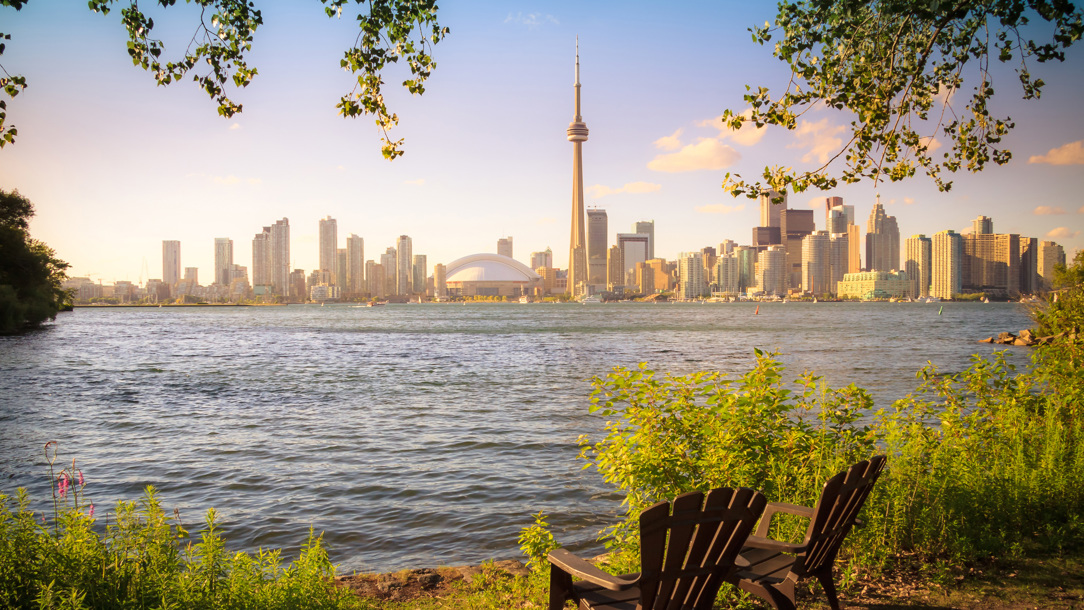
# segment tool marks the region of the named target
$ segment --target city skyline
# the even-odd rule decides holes
[[[232,239],[234,263],[254,271],[249,241],[275,218],[289,218],[293,229],[289,270],[317,268],[318,219],[329,215],[380,252],[407,233],[432,264],[491,249],[499,236],[514,236],[521,261],[550,247],[556,267],[567,268],[568,146],[557,131],[568,125],[568,49],[580,33],[584,106],[591,108],[591,146],[583,149],[585,205],[607,210],[610,238],[641,220],[658,221],[650,246],[664,259],[729,239],[744,245],[759,213],[755,200],[731,198],[718,187],[727,170],[756,176],[766,163],[803,167],[817,163],[846,121],[829,111],[814,111],[799,132],[722,132],[716,119],[725,107],[741,111],[745,84],[782,88],[788,73],[768,50],[749,43],[744,28],[774,18],[774,7],[696,5],[697,19],[680,10],[661,17],[646,4],[629,4],[622,27],[615,27],[603,9],[556,2],[541,13],[491,2],[441,8],[441,19],[453,32],[434,52],[439,65],[420,99],[388,90],[389,102],[403,122],[392,135],[406,137],[406,155],[392,164],[380,159],[378,133],[366,119],[346,121],[334,114],[334,102],[349,83],[336,68],[349,31],[315,10],[270,2],[252,54],[261,76],[237,95],[245,113],[223,121],[197,89],[184,83],[156,89],[150,76],[131,66],[118,25],[74,3],[30,3],[21,11],[3,13],[13,36],[4,57],[6,69],[26,76],[31,86],[8,105],[9,120],[20,129],[17,144],[0,149],[0,188],[21,190],[38,209],[30,230],[72,265],[70,274],[108,282],[157,278],[164,239],[183,242],[181,266],[202,268],[200,278],[214,278],[213,238]],[[1077,150],[1084,132],[1073,105],[1084,89],[1081,48],[1073,47],[1064,62],[1034,68],[1048,84],[1041,101],[1021,103],[1012,71],[995,68],[999,113],[1011,115],[1018,127],[1006,138],[1015,160],[977,175],[957,174],[952,192],[940,194],[924,176],[875,188],[869,184],[788,195],[791,208],[820,210],[826,197],[842,197],[863,223],[879,193],[887,214],[898,218],[901,238],[948,229],[963,234],[980,214],[994,218],[996,230],[1059,242],[1068,254],[1084,245],[1084,179]],[[169,44],[186,12],[180,8],[153,12]],[[664,58],[637,42],[660,33],[682,42]],[[67,108],[72,88],[86,92],[80,113]],[[284,42],[297,38],[320,42],[302,49]],[[486,121],[462,121],[465,116],[486,116]]]

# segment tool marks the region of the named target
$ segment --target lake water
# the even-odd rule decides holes
[[[613,522],[619,499],[577,460],[577,436],[598,433],[603,422],[587,413],[591,377],[643,361],[659,372],[746,371],[753,362],[753,348],[779,351],[791,377],[811,368],[835,387],[854,383],[871,391],[881,407],[916,387],[915,374],[929,359],[945,372],[966,368],[970,355],[995,351],[977,339],[1029,326],[1026,309],[1016,304],[947,303],[941,304],[839,303],[778,303],[756,304],[460,305],[316,306],[189,308],[80,308],[38,332],[0,339],[0,492],[27,486],[40,500],[49,494],[42,448],[48,440],[59,440],[62,460],[76,458],[89,483],[86,490],[102,517],[117,499],[136,499],[149,483],[159,489],[167,512],[178,507],[185,526],[194,531],[207,507],[215,507],[231,548],[275,547],[294,554],[311,527],[323,532],[332,557],[342,568],[376,571],[463,564],[519,556],[515,537],[539,509],[550,513],[559,541],[573,548],[591,548],[597,531]],[[1027,350],[1013,347],[1012,362],[1027,363]]]

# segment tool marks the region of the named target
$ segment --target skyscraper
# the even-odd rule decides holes
[[[586,209],[587,220],[586,235],[587,240],[588,276],[588,283],[593,286],[603,287],[607,282],[607,264],[608,242],[607,238],[608,226],[607,213],[604,209]]]
[[[427,255],[413,255],[412,274],[412,292],[415,294],[421,294],[426,292],[427,268]]]
[[[625,277],[622,283],[627,284],[633,283],[631,276],[634,272],[636,263],[647,261],[648,236],[644,234],[628,234],[620,233],[616,235],[617,241],[617,245],[621,251]],[[608,278],[608,282],[612,282],[612,278]]]
[[[265,226],[260,233],[255,234],[252,243],[252,266],[253,270],[252,281],[254,289],[261,295],[266,293],[272,284],[271,271],[272,258],[271,253],[271,227]]]
[[[337,268],[337,221],[329,216],[319,221],[319,270],[330,271],[333,279],[335,277]]]
[[[707,292],[704,277],[703,253],[699,252],[684,252],[679,255],[679,288],[682,299],[697,299],[703,297]]]
[[[787,196],[785,192],[781,194],[776,191],[772,190],[761,194],[759,197],[760,215],[760,226],[765,227],[780,227],[781,212],[787,207]],[[781,199],[780,203],[773,203],[773,199]]]
[[[714,269],[714,279],[718,292],[730,296],[738,295],[739,289],[740,277],[739,258],[737,252],[732,252],[719,257]]]
[[[396,252],[395,279],[395,294],[402,295],[408,295],[412,293],[413,286],[412,263],[412,241],[410,237],[406,235],[400,235],[397,241]]]
[[[928,297],[930,293],[932,262],[932,240],[920,234],[909,237],[905,243],[905,258],[904,269],[910,282],[911,288],[908,295],[912,298]]]
[[[850,239],[848,233],[834,233],[830,235],[830,256],[828,285],[824,291],[834,294],[838,294],[838,284],[848,272],[849,266],[848,260],[850,251]]]
[[[292,295],[291,290],[290,253],[290,230],[288,218],[284,218],[271,225],[271,280],[274,294],[284,297],[296,296],[302,300],[304,295]]]
[[[510,258],[514,258],[513,253],[513,238],[509,236],[498,239],[497,248],[497,254]]]
[[[397,264],[397,252],[395,247],[389,247],[380,257],[380,264],[382,275],[384,281],[380,296],[396,295],[397,276],[396,272]]]
[[[228,287],[232,279],[233,267],[233,243],[231,239],[227,238],[215,238],[214,252],[215,254],[215,283],[224,286]]]
[[[829,285],[831,277],[831,239],[828,233],[824,231],[817,231],[804,237],[802,241],[802,256],[801,260],[802,282],[803,290],[816,296],[823,295],[833,291]]]
[[[163,240],[163,254],[162,258],[163,264],[163,273],[162,271],[163,282],[170,287],[174,286],[181,278],[180,274],[181,268],[180,253],[181,245],[180,241],[172,240]]]
[[[654,240],[654,220],[650,221],[638,221],[633,224],[633,233],[639,234],[643,234],[648,236],[647,260],[655,259]]]
[[[346,240],[348,265],[347,272],[347,287],[344,289],[353,299],[367,291],[364,281],[364,239],[352,233]]]
[[[349,262],[347,249],[343,248],[337,248],[336,253],[335,285],[339,288],[340,293],[348,290],[348,274]]]
[[[608,290],[613,290],[618,286],[625,286],[626,274],[621,249],[617,244],[608,249],[607,260],[607,274],[606,285]]]
[[[784,295],[786,290],[786,252],[782,245],[773,245],[759,252],[756,268],[757,289],[767,295]]]
[[[779,211],[779,224],[782,244],[786,253],[786,287],[791,290],[808,290],[810,287],[802,285],[802,240],[815,231],[815,222],[813,210],[789,209]]]
[[[573,143],[573,178],[572,213],[569,262],[567,281],[569,292],[574,295],[579,294],[581,284],[587,284],[589,274],[585,238],[585,232],[582,159],[582,143],[588,140],[588,129],[581,116],[578,42],[577,36],[575,74],[575,115],[567,130],[567,139]]]
[[[935,233],[931,239],[932,263],[930,296],[947,299],[961,292],[961,271],[963,252],[962,236],[950,230]]]
[[[983,215],[981,215],[973,220],[973,235],[993,234],[992,219]]]
[[[1039,279],[1040,290],[1047,291],[1051,289],[1052,285],[1054,266],[1058,264],[1066,265],[1066,256],[1063,247],[1055,242],[1051,241],[1041,241],[1039,245],[1037,260],[1037,272]]]
[[[900,261],[899,231],[895,216],[888,216],[879,200],[879,196],[874,206],[867,224],[866,249],[867,268],[872,271],[889,271],[898,269]]]
[[[542,252],[533,252],[531,255],[531,263],[530,267],[535,270],[542,268],[551,268],[553,265],[552,250],[549,248]]]
[[[961,289],[967,291],[995,293],[1001,296],[1012,296],[1020,292],[1020,251],[1019,236],[1015,234],[972,233],[963,235],[963,255],[961,271]]]
[[[438,264],[434,266],[434,271],[433,275],[434,279],[434,284],[435,296],[439,298],[443,298],[447,296],[446,267],[444,264]]]

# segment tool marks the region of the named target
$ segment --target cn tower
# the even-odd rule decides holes
[[[574,146],[573,172],[572,214],[569,263],[567,278],[567,284],[570,294],[577,295],[581,285],[586,285],[588,278],[588,269],[585,238],[585,214],[583,190],[582,151],[582,143],[588,139],[588,129],[581,116],[578,44],[577,36],[576,47],[575,84],[575,115],[567,130],[567,138]]]

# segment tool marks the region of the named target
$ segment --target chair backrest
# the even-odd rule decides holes
[[[765,508],[766,498],[758,491],[746,488],[719,488],[706,492],[691,492],[679,496],[671,503],[661,502],[644,511],[640,516],[641,546],[640,607],[645,610],[684,609],[710,609],[722,583],[733,569],[736,557]]]
[[[826,483],[816,507],[805,540],[807,550],[798,556],[792,571],[799,576],[815,573],[833,563],[844,539],[856,522],[858,514],[885,466],[886,458],[882,455],[855,464],[835,476]]]

